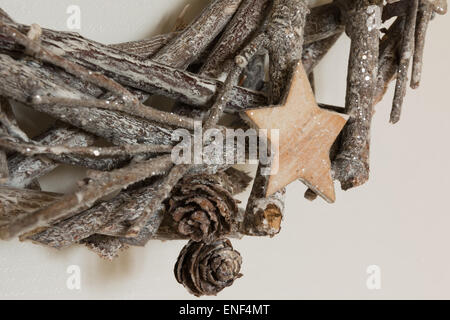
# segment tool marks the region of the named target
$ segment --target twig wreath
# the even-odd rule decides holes
[[[130,246],[143,246],[151,239],[188,239],[175,266],[175,278],[196,296],[216,294],[239,278],[242,258],[227,239],[248,236],[274,236],[279,232],[284,208],[285,185],[299,179],[307,185],[306,198],[312,200],[319,196],[331,203],[335,201],[333,180],[338,180],[344,190],[364,184],[369,178],[370,128],[374,105],[382,99],[390,82],[396,81],[390,122],[399,121],[408,80],[409,64],[412,68],[410,87],[419,87],[426,30],[435,14],[445,14],[448,6],[444,0],[338,0],[310,9],[306,0],[214,0],[188,25],[179,17],[173,32],[134,42],[106,45],[86,39],[77,34],[44,29],[35,24],[28,26],[17,23],[0,8],[0,237],[4,240],[17,237],[57,249],[81,243],[109,260]],[[222,153],[217,150],[223,147],[205,134],[210,128],[223,132],[231,129],[263,129],[270,144],[268,162],[260,157],[255,179],[224,161],[174,163],[172,155],[177,142],[172,138],[176,130],[184,129],[191,137],[199,120],[203,130],[203,160],[222,160],[227,155],[236,156],[240,149],[239,141],[228,144]],[[318,104],[313,96],[313,69],[343,33],[351,39],[345,108]],[[88,168],[87,177],[79,182],[76,193],[64,195],[42,191],[37,180],[62,163]],[[53,127],[38,137],[29,137],[19,126],[9,101],[21,102],[56,119]],[[143,103],[156,94],[175,101],[170,112]],[[252,191],[244,209],[234,197],[252,184]],[[227,125],[221,122],[224,112],[231,121]],[[103,146],[98,146],[98,137],[103,139]],[[251,157],[244,147],[246,160]]]

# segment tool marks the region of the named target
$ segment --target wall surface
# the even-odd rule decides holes
[[[450,298],[450,212],[449,208],[450,174],[450,107],[447,95],[450,91],[450,46],[448,35],[450,21],[448,17],[437,16],[430,27],[427,41],[422,85],[417,91],[408,90],[401,122],[394,126],[388,123],[392,93],[392,86],[384,101],[377,106],[373,123],[371,159],[371,179],[365,186],[346,192],[337,190],[337,202],[331,205],[319,200],[311,203],[302,197],[306,187],[298,181],[288,187],[287,206],[282,233],[273,239],[248,238],[232,242],[244,258],[243,271],[244,277],[218,296],[222,299],[297,299],[332,298],[385,299],[400,298],[413,299]],[[113,262],[103,261],[82,246],[59,251],[15,241],[0,242],[0,299],[27,298],[61,299],[148,298],[168,299],[193,298],[173,279],[173,266],[184,241],[151,242],[144,248],[131,248]],[[109,43],[140,39],[170,30],[177,15],[188,2],[192,4],[188,17],[192,19],[209,0],[38,0],[0,0],[0,6],[16,20],[27,24],[36,22],[45,27],[66,30],[67,7],[74,4],[81,8],[81,34],[94,40]],[[349,42],[344,35],[319,66],[315,75],[319,102],[340,105],[344,104],[346,72]],[[62,167],[41,181],[43,189],[68,193],[72,189],[74,179],[83,175],[83,171]],[[69,265],[78,265],[81,271],[81,290],[69,290],[66,285]],[[368,278],[367,267],[377,265],[381,271],[381,290],[369,290],[366,284]],[[28,122],[29,130],[37,130],[43,124]]]

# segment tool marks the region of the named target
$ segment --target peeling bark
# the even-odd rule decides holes
[[[211,52],[205,63],[200,70],[200,74],[212,77],[218,77],[224,71],[223,69],[225,61],[234,59],[236,52],[242,48],[245,43],[249,41],[251,37],[261,24],[263,18],[269,1],[267,0],[243,0],[238,10],[226,28],[223,34],[216,45]]]
[[[52,160],[41,157],[29,157],[19,154],[15,154],[8,158],[9,175],[9,179],[5,184],[6,186],[18,188],[23,188],[27,187],[31,184],[38,178],[48,173],[58,166],[58,164]],[[86,146],[92,144],[93,140],[92,136],[75,129],[66,128],[54,128],[39,136],[36,140],[40,143],[49,145],[60,144],[64,144],[70,146]]]
[[[346,31],[351,39],[350,55],[347,79],[347,87],[345,111],[350,117],[342,133],[342,142],[338,155],[333,163],[334,177],[340,181],[342,189],[346,190],[361,185],[369,179],[369,161],[370,131],[378,72],[379,36],[382,9],[381,5],[373,4],[368,0],[348,1],[344,0],[340,3],[345,7],[348,15]]]
[[[398,68],[397,79],[394,96],[394,99],[390,117],[390,122],[394,124],[398,122],[400,118],[404,97],[406,94],[409,67],[414,48],[414,37],[415,33],[418,4],[419,0],[411,0],[409,4],[404,27],[400,51],[400,62]]]
[[[242,0],[213,0],[203,11],[200,16],[182,31],[156,54],[152,57],[154,61],[182,69],[186,67],[196,59],[206,48],[211,42],[222,30],[236,11],[241,1]]]

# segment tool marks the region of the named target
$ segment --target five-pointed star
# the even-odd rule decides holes
[[[269,196],[294,181],[299,179],[328,202],[335,202],[335,194],[334,185],[331,175],[331,164],[329,156],[330,148],[347,121],[348,116],[319,108],[315,100],[314,94],[302,64],[300,62],[293,74],[290,88],[283,103],[278,106],[272,106],[265,108],[249,110],[245,112],[246,116],[258,129],[267,129],[269,139],[273,150],[278,153],[275,157],[279,162],[272,165],[267,187],[266,196]],[[272,139],[271,129],[279,129],[279,139]]]

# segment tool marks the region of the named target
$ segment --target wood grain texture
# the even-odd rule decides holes
[[[346,123],[347,116],[319,108],[316,102],[305,71],[300,62],[293,74],[291,85],[285,101],[280,105],[262,109],[246,111],[245,114],[252,123],[261,129],[268,129],[268,137],[276,153],[278,149],[278,163],[273,164],[266,193],[267,197],[297,179],[302,180],[305,184],[329,202],[334,202],[335,198],[334,186],[331,174],[331,165],[329,155],[330,149],[336,138]],[[272,136],[270,129],[279,130],[279,141]]]
[[[193,22],[188,26],[177,36],[172,40],[153,57],[154,61],[173,66],[181,69],[185,68],[199,56],[222,30],[233,16],[242,0],[213,0]]]
[[[40,207],[48,205],[62,196],[55,193],[45,192],[27,189],[13,188],[4,186],[0,186],[0,225],[7,223],[13,220],[27,215],[40,208]]]
[[[163,156],[132,164],[129,166],[109,172],[98,173],[95,179],[90,180],[89,183],[83,186],[75,193],[66,195],[57,201],[46,207],[37,210],[24,218],[16,219],[9,224],[0,228],[0,238],[4,239],[8,239],[18,234],[37,230],[57,221],[66,219],[92,207],[95,203],[103,197],[119,191],[150,176],[154,176],[166,171],[172,164],[170,156]]]
[[[214,47],[201,69],[200,74],[215,77],[219,77],[224,68],[224,65],[227,60],[233,59],[237,51],[242,48],[245,43],[248,42],[251,37],[258,28],[262,21],[269,1],[267,0],[243,0],[238,10],[224,31],[218,42]]]
[[[334,177],[340,181],[342,189],[346,190],[364,184],[369,178],[370,167],[369,163],[370,145],[370,133],[377,83],[380,34],[382,6],[370,3],[379,1],[360,0],[356,1],[339,0],[347,14],[346,32],[351,40],[349,63],[348,67],[345,111],[350,117],[342,133],[342,141],[336,158],[333,163]]]
[[[15,154],[8,157],[9,176],[9,180],[4,184],[9,187],[22,188],[28,187],[31,184],[38,178],[48,173],[57,167],[58,163],[47,158],[43,157],[30,157],[20,154]],[[36,142],[47,145],[64,144],[68,146],[84,146],[91,145],[94,140],[91,135],[76,129],[64,127],[53,128],[44,133],[36,138]],[[59,156],[56,160],[59,160]]]

